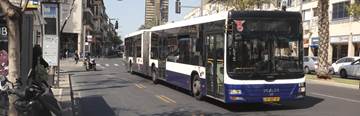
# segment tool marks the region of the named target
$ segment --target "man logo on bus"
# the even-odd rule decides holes
[[[246,22],[243,20],[235,20],[236,27],[237,31],[242,32],[244,29],[243,24]]]

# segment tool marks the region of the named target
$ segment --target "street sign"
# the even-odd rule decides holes
[[[59,28],[58,8],[58,4],[56,3],[43,3],[41,4],[42,14],[46,22],[46,23],[43,27],[43,28],[45,32],[43,38],[43,57],[46,62],[51,66],[58,66],[59,60],[59,31],[58,26]]]
[[[39,0],[29,0],[27,5],[26,8],[29,9],[37,9],[38,8],[40,4]]]
[[[0,75],[5,76],[9,75],[8,74],[8,36],[7,29],[5,21],[0,19]]]
[[[59,41],[57,37],[53,36],[48,36],[48,35],[43,38],[43,56],[45,61],[47,61],[50,66],[57,66],[58,64],[58,45],[59,45],[58,43]]]

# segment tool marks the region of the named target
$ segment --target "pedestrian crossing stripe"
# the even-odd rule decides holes
[[[95,65],[101,68],[110,67],[112,65],[108,64],[97,64]],[[121,66],[118,64],[113,64],[113,66],[117,67]],[[103,65],[104,65],[104,66],[103,67]]]

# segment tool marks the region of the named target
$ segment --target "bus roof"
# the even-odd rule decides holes
[[[215,21],[224,20],[228,17],[228,12],[226,11],[223,12],[222,12],[212,15],[199,17],[186,20],[178,21],[173,23],[169,23],[162,25],[153,27],[149,30],[153,31],[157,31],[166,29],[170,29],[179,27],[183,27],[193,25],[206,23]]]
[[[146,31],[150,31],[147,29],[143,29],[145,30],[141,30],[134,32],[130,33],[124,36],[126,37],[123,38],[126,38],[134,36],[139,35],[145,32]]]

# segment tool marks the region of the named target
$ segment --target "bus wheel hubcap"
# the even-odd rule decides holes
[[[199,95],[200,86],[200,82],[196,79],[193,84],[193,87],[194,95],[197,96]]]

